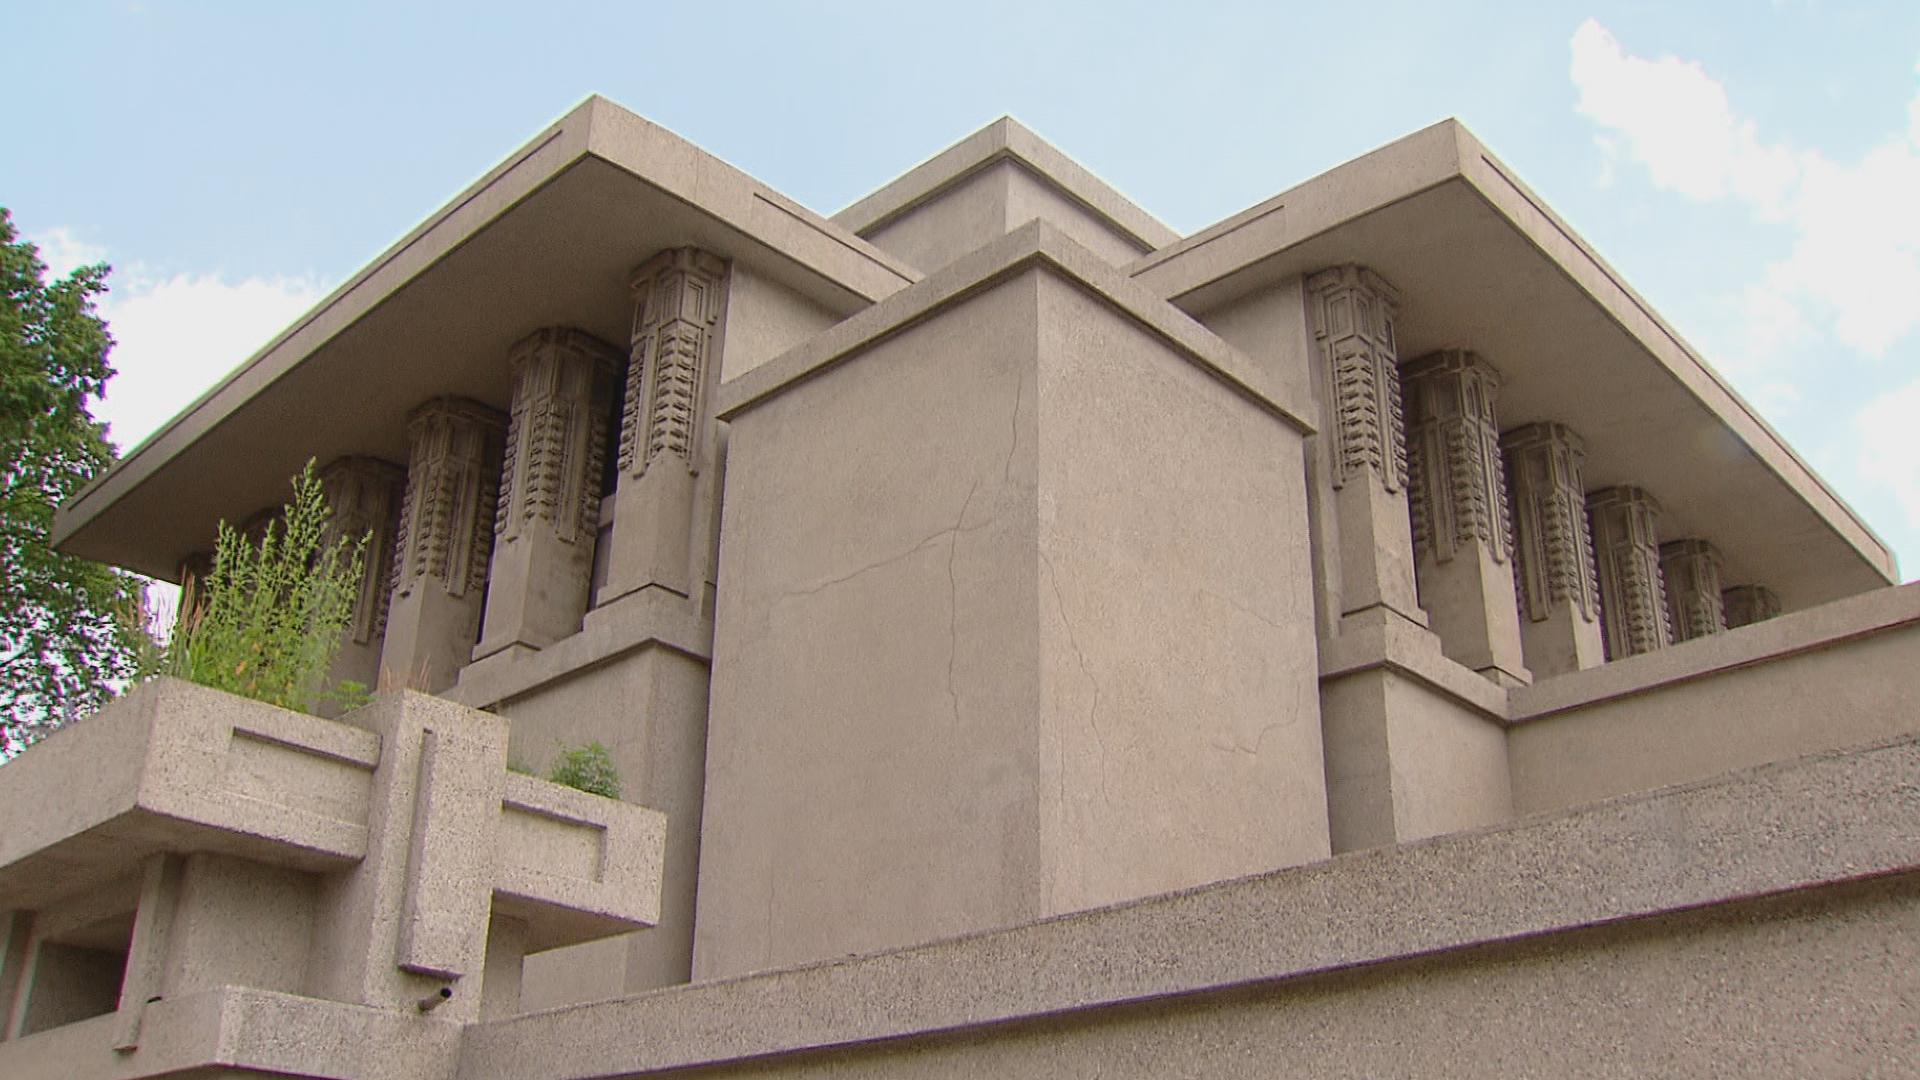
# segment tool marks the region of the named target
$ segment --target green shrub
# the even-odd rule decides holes
[[[607,749],[595,740],[581,747],[562,749],[556,757],[548,778],[552,782],[601,796],[618,799],[621,793],[621,783],[618,771]]]
[[[349,706],[365,697],[365,688],[346,684],[332,692],[323,691],[325,679],[357,600],[367,537],[323,543],[331,515],[311,459],[293,483],[293,498],[256,546],[224,521],[220,523],[212,570],[203,582],[184,582],[179,614],[160,668],[164,673],[279,706],[306,712],[336,697]]]

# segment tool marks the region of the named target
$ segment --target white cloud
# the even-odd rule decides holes
[[[68,227],[57,227],[30,238],[39,250],[39,259],[48,266],[50,278],[63,278],[79,267],[105,261],[105,249],[81,240]]]
[[[1904,513],[1908,527],[1920,530],[1920,378],[1875,397],[1854,416],[1854,431],[1857,441],[1857,459],[1855,466],[1863,478],[1890,491]]]
[[[1617,156],[1621,147],[1649,170],[1656,184],[1702,201],[1732,193],[1772,214],[1780,214],[1800,167],[1785,148],[1762,144],[1753,123],[1735,117],[1724,88],[1698,65],[1669,56],[1650,61],[1626,54],[1608,30],[1594,19],[1587,19],[1572,38],[1572,77],[1580,93],[1578,111],[1624,138],[1597,137],[1604,153]]]
[[[313,305],[323,293],[313,278],[250,278],[232,283],[217,275],[178,275],[163,279],[144,278],[137,272],[124,276],[116,273],[113,287],[100,307],[116,343],[110,360],[117,372],[95,414],[110,424],[110,436],[125,452],[151,434]]]
[[[1796,234],[1790,256],[1768,266],[1762,283],[1748,290],[1747,358],[1758,365],[1804,338],[1809,321],[1826,325],[1841,344],[1874,357],[1882,356],[1920,325],[1920,200],[1920,95],[1909,104],[1905,129],[1893,131],[1855,164],[1837,164],[1818,151],[1761,139],[1756,123],[1735,113],[1724,87],[1696,64],[1669,56],[1651,60],[1627,54],[1605,26],[1589,18],[1573,34],[1571,74],[1580,96],[1577,108],[1604,130],[1595,136],[1606,161],[1602,181],[1611,181],[1617,158],[1623,154],[1645,167],[1654,185],[1702,202],[1730,198],[1748,207],[1761,222],[1787,224]]]
[[[136,263],[116,267],[96,308],[116,341],[109,360],[116,373],[93,412],[108,423],[111,438],[124,454],[163,425],[316,303],[325,292],[314,277],[251,277],[233,283],[218,273],[157,276]],[[53,275],[62,276],[81,265],[112,261],[106,248],[79,239],[72,228],[60,225],[30,236]]]

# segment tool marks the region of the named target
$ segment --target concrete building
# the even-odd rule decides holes
[[[1920,1076],[1920,586],[1900,587],[1886,547],[1602,260],[1457,122],[1437,123],[1183,239],[1011,119],[980,131],[826,219],[641,118],[592,98],[422,223],[62,510],[64,550],[168,579],[203,559],[217,520],[246,521],[317,458],[345,527],[376,539],[338,672],[391,690],[347,717],[305,717],[170,681],[149,685],[0,769],[0,1076],[575,1078],[641,1076],[1687,1075]],[[591,797],[507,770],[594,739],[613,750],[627,802]]]

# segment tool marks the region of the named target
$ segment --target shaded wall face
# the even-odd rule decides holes
[[[1075,910],[1326,857],[1328,844],[1301,435],[1073,285],[1047,276],[1040,281],[1039,530],[1043,710],[1040,717],[1043,843],[1048,859],[1048,913]]]
[[[1034,279],[1029,276],[991,291],[757,407],[732,423],[722,546],[694,974],[698,978],[877,948],[1039,915],[1033,717],[1037,706],[1034,570]]]
[[[713,977],[936,939],[1319,858],[1328,853],[1299,434],[1077,287],[1032,270],[977,294],[734,417],[722,549],[694,977]]]

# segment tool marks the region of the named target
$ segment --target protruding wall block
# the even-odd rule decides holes
[[[467,399],[439,397],[417,408],[409,418],[410,461],[396,541],[396,556],[387,630],[381,656],[382,681],[434,693],[452,685],[460,669],[469,661],[479,629],[493,537],[505,418],[497,411]]]
[[[510,352],[513,395],[494,530],[495,535],[482,641],[474,652],[475,659],[516,646],[538,650],[580,630],[588,605],[594,546],[600,515],[600,486],[618,352],[589,334],[571,328],[547,328],[519,341]]]
[[[1500,382],[1497,371],[1472,352],[1451,350],[1423,357],[1405,368],[1412,530],[1419,598],[1446,655],[1505,686],[1530,682],[1524,663],[1512,569],[1512,534],[1495,408]]]
[[[1658,534],[1659,503],[1637,486],[1616,486],[1589,494],[1587,502],[1596,557],[1604,642],[1609,661],[1664,648],[1672,642],[1662,573]]]
[[[622,414],[612,551],[600,604],[648,587],[660,587],[684,596],[694,596],[690,552],[695,501],[695,476],[700,466],[705,435],[707,400],[714,374],[727,290],[727,264],[696,247],[665,251],[636,270],[630,281],[634,304],[630,355]]]
[[[1717,550],[1705,540],[1682,539],[1661,545],[1661,563],[1670,625],[1674,641],[1683,641],[1724,632],[1727,627],[1722,600],[1722,560]]]
[[[1769,588],[1762,585],[1745,585],[1725,589],[1722,593],[1723,612],[1727,629],[1735,628],[1774,618],[1783,612],[1779,597]]]
[[[1339,598],[1337,608],[1342,618],[1391,612],[1423,626],[1426,621],[1417,600],[1407,494],[1407,458],[1394,327],[1399,295],[1388,282],[1365,268],[1348,265],[1323,271],[1308,278],[1308,314],[1316,348],[1315,383],[1322,410],[1323,461],[1331,488],[1332,515],[1338,526]]]
[[[342,539],[355,544],[365,537],[360,585],[342,647],[330,673],[335,680],[352,680],[370,688],[378,683],[382,645],[390,608],[394,553],[407,471],[396,464],[372,457],[347,456],[335,460],[320,471],[320,480],[332,514],[323,544],[330,545]]]
[[[1575,432],[1558,423],[1539,423],[1516,428],[1501,437],[1512,499],[1515,546],[1514,574],[1518,593],[1524,659],[1536,679],[1601,665],[1606,660],[1583,476],[1584,445]]]

